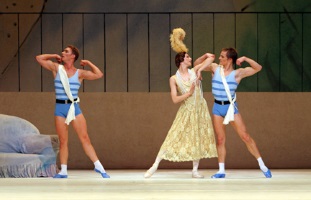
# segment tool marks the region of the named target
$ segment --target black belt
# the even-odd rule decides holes
[[[214,102],[221,105],[225,105],[230,104],[230,101],[219,101],[215,99]]]
[[[63,104],[69,104],[73,102],[70,100],[64,100],[56,99],[56,103]],[[73,100],[75,101],[74,102],[78,99],[77,98]]]

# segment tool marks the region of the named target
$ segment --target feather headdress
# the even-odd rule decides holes
[[[186,34],[184,30],[181,28],[175,28],[170,36],[171,47],[174,51],[178,53],[183,52],[188,52],[188,50],[186,46],[183,42],[184,39]]]

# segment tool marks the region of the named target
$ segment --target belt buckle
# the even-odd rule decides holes
[[[65,104],[68,104],[68,100],[65,100]]]
[[[222,102],[221,100],[221,105],[225,105],[223,100]]]

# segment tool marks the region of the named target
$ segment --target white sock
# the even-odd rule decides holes
[[[225,174],[225,163],[219,163],[219,171],[216,173],[221,174]]]
[[[105,170],[102,164],[101,164],[99,160],[98,160],[95,162],[94,163],[95,168],[101,172],[101,173],[105,173]]]
[[[261,157],[260,156],[257,160],[260,168],[263,172],[267,172],[268,170],[268,169],[265,165]]]
[[[67,165],[63,164],[61,164],[61,171],[58,173],[61,175],[67,175]]]

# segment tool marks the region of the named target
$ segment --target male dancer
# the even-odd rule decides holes
[[[55,114],[55,123],[56,129],[60,142],[60,155],[61,171],[53,177],[56,178],[67,178],[68,144],[68,125],[71,123],[79,138],[86,154],[94,164],[94,170],[102,175],[103,178],[110,178],[110,176],[106,173],[104,168],[100,162],[92,145],[88,134],[86,121],[80,109],[78,102],[79,102],[78,93],[79,88],[83,79],[89,80],[93,80],[101,78],[103,74],[98,67],[88,60],[81,60],[80,65],[84,66],[88,65],[92,70],[75,69],[74,62],[79,58],[79,52],[77,48],[69,44],[63,51],[61,55],[55,54],[44,54],[36,56],[36,59],[41,66],[53,73],[56,97]],[[58,63],[51,61],[51,59],[56,59]],[[62,61],[63,65],[60,64]]]
[[[238,111],[236,101],[235,103],[236,95],[236,90],[241,80],[246,77],[252,76],[261,70],[262,66],[250,58],[244,56],[237,59],[238,55],[234,48],[223,48],[219,56],[220,63],[218,64],[214,63],[204,68],[199,69],[199,75],[201,71],[211,71],[213,76],[212,81],[212,92],[215,99],[213,110],[213,121],[217,139],[217,146],[219,166],[219,171],[211,177],[214,178],[225,178],[225,159],[226,155],[225,140],[225,125],[229,123],[231,124],[242,140],[246,145],[250,153],[257,159],[259,166],[266,178],[271,178],[272,175],[269,169],[265,166],[255,142],[248,133],[247,131],[241,115]],[[241,65],[242,62],[247,62],[251,67],[241,68],[234,70],[233,66],[234,64]],[[201,63],[206,59],[204,54],[195,61],[194,65]]]

